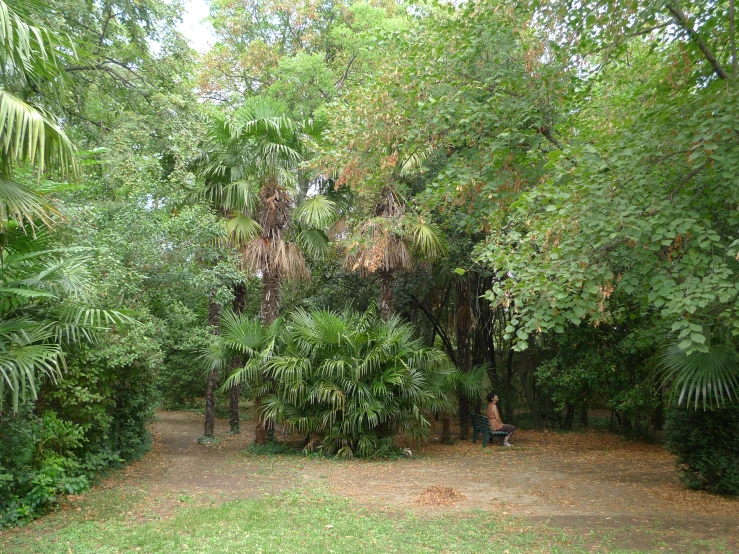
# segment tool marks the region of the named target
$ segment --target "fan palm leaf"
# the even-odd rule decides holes
[[[705,352],[694,352],[688,355],[675,343],[671,343],[662,349],[657,358],[664,382],[672,387],[677,397],[678,406],[684,401],[688,405],[692,404],[696,410],[701,403],[704,409],[718,407],[729,401],[735,401],[739,395],[739,354],[732,345],[722,344],[710,344]]]

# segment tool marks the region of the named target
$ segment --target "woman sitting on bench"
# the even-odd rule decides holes
[[[492,431],[502,431],[508,434],[507,435],[503,445],[508,447],[512,446],[509,441],[510,436],[515,432],[516,427],[510,424],[504,424],[501,419],[497,406],[498,396],[492,392],[487,395],[487,401],[489,402],[487,410],[487,414]]]

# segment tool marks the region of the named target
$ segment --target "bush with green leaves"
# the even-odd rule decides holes
[[[30,403],[25,403],[17,413],[0,416],[0,527],[16,523],[42,512],[56,501],[59,495],[77,493],[89,487],[89,481],[84,472],[84,465],[74,451],[83,447],[85,440],[83,428],[79,425],[59,419],[54,411],[47,411],[41,417],[33,414]]]
[[[26,401],[21,403],[17,412],[0,413],[0,526],[13,524],[41,514],[57,502],[60,495],[78,493],[87,489],[98,475],[126,461],[138,458],[149,449],[151,442],[146,426],[150,422],[156,402],[155,372],[161,361],[161,356],[150,327],[139,325],[110,331],[93,344],[79,343],[65,354],[66,367],[56,381],[47,380],[41,385],[37,402]]]
[[[710,492],[729,495],[739,495],[739,403],[725,405],[720,409],[702,411],[689,408],[678,408],[670,410],[667,415],[666,434],[666,441],[668,449],[677,456],[678,467],[682,470],[683,482],[691,488],[706,490]]]
[[[67,368],[58,381],[48,384],[37,407],[39,411],[53,409],[65,420],[81,426],[85,434],[85,448],[76,451],[84,457],[103,456],[95,472],[105,469],[114,460],[130,460],[138,458],[149,449],[151,442],[146,426],[152,420],[157,398],[156,389],[156,373],[161,363],[162,357],[151,326],[138,325],[123,329],[112,330],[93,345],[80,345],[67,355]]]
[[[372,310],[362,313],[351,311],[335,312],[323,310],[308,311],[298,310],[289,315],[271,355],[252,357],[246,366],[245,373],[263,363],[266,376],[272,383],[273,392],[263,400],[263,417],[267,422],[286,425],[288,429],[313,438],[313,442],[327,454],[368,457],[381,456],[391,452],[393,435],[403,432],[409,439],[419,439],[428,435],[430,423],[424,415],[426,411],[451,412],[450,393],[464,377],[455,370],[441,351],[423,347],[421,341],[414,337],[413,328],[395,316],[384,322]],[[471,379],[480,379],[476,373]]]
[[[174,409],[192,406],[196,398],[203,397],[205,373],[198,356],[212,339],[212,334],[205,323],[205,317],[177,300],[170,305],[168,313],[162,315],[157,322],[160,332],[157,338],[163,353],[163,362],[157,374],[157,386],[164,408]]]

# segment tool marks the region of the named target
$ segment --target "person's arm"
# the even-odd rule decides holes
[[[487,413],[491,429],[495,429],[495,406],[491,404],[488,407]]]
[[[494,405],[493,408],[495,415],[495,417],[500,424],[500,425],[504,425],[504,422],[502,422],[502,419],[498,410],[497,405]]]

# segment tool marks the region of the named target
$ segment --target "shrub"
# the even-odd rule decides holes
[[[41,418],[32,413],[30,403],[24,403],[17,414],[0,416],[0,526],[13,524],[42,512],[55,501],[60,494],[81,492],[89,486],[84,465],[74,452],[84,444],[84,432],[81,426],[59,419],[54,411],[46,411]]]
[[[38,403],[25,402],[17,414],[0,415],[0,526],[12,524],[41,514],[56,502],[60,495],[78,493],[86,490],[97,475],[124,462],[142,456],[150,448],[150,439],[146,427],[152,416],[155,403],[155,371],[161,360],[157,344],[151,337],[151,330],[143,326],[135,326],[124,330],[111,331],[93,345],[79,343],[66,357],[66,367],[60,379],[43,383]]]
[[[81,426],[85,434],[85,447],[77,452],[84,457],[98,455],[102,470],[114,460],[128,461],[142,456],[150,448],[150,438],[147,432],[147,424],[151,421],[156,403],[156,372],[161,362],[159,347],[152,337],[153,330],[143,325],[109,332],[94,345],[80,345],[67,355],[67,368],[60,380],[46,387],[37,411],[53,409],[61,418]]]
[[[428,435],[430,424],[423,414],[424,410],[448,411],[451,406],[444,386],[454,380],[447,378],[457,371],[450,368],[444,354],[438,350],[426,348],[414,337],[412,327],[395,318],[383,322],[372,312],[359,313],[351,311],[339,313],[320,310],[309,312],[299,310],[290,315],[281,336],[283,344],[278,355],[272,357],[266,365],[267,376],[272,380],[275,392],[264,400],[264,416],[267,421],[287,424],[290,429],[318,439],[324,452],[344,456],[381,456],[391,451],[393,434],[404,432],[411,440]],[[261,363],[257,357],[253,363]]]
[[[666,444],[669,450],[677,456],[678,467],[682,470],[684,483],[693,489],[701,489],[720,494],[739,495],[739,427],[739,403],[710,411],[696,411],[682,408],[672,409],[667,413],[666,436]]]
[[[205,374],[198,356],[212,339],[212,334],[203,322],[204,316],[188,308],[179,302],[174,302],[158,321],[158,326],[161,330],[158,340],[164,357],[163,362],[158,372],[157,385],[163,406],[168,409],[176,409],[191,406],[196,399],[203,396],[205,388]]]

